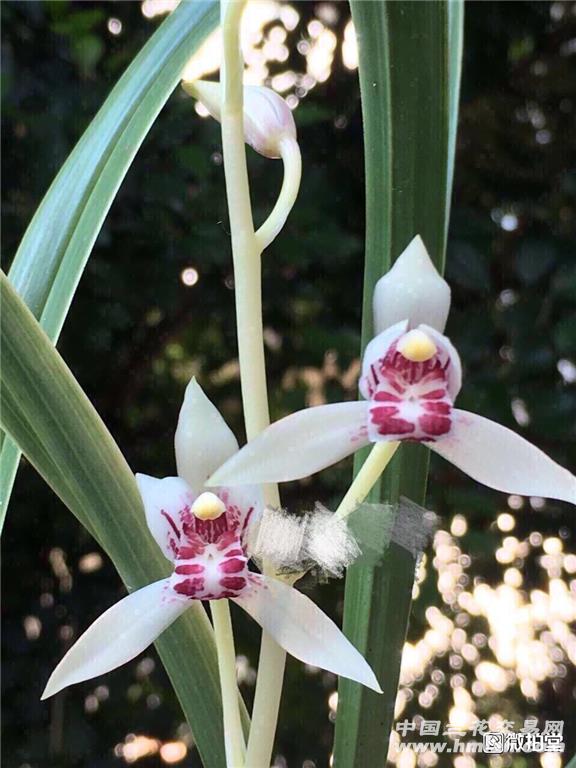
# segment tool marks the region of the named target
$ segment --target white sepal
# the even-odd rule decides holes
[[[479,415],[455,409],[453,413],[454,421],[451,432],[436,442],[429,443],[429,447],[480,483],[505,493],[559,499],[576,504],[576,477],[555,462],[539,449],[509,429]]]
[[[186,480],[197,495],[201,492],[208,477],[223,463],[238,450],[237,440],[219,412],[205,394],[197,382],[193,377],[186,389],[183,404],[180,411],[175,437],[175,450],[178,475]]]
[[[67,686],[90,679],[110,671],[128,662],[145,649],[190,606],[190,602],[176,595],[168,586],[169,580],[165,579],[149,585],[129,595],[114,605],[98,618],[67,652],[50,677],[43,693],[42,700],[52,696]]]
[[[253,588],[243,596],[233,599],[272,636],[277,643],[293,656],[307,664],[312,665],[358,682],[377,692],[382,692],[374,673],[366,661],[331,619],[325,614],[307,597],[297,590],[275,579],[253,574]]]
[[[390,270],[378,281],[375,287],[373,304],[375,331],[378,333],[408,317],[411,329],[425,323],[441,332],[444,330],[449,312],[451,292],[448,285],[438,272],[431,259],[421,238],[417,235],[397,259]]]
[[[148,526],[151,533],[163,553],[170,560],[174,562],[179,542],[181,531],[181,513],[192,504],[195,495],[184,480],[178,477],[169,477],[161,479],[138,473],[135,477],[143,503]]]
[[[206,485],[213,486],[223,486],[291,481],[311,475],[335,463],[368,444],[367,430],[368,404],[364,402],[347,402],[307,408],[277,421],[244,447],[214,473]]]
[[[245,86],[243,90],[243,112],[245,141],[259,153],[267,157],[276,159],[281,157],[281,142],[287,140],[296,142],[296,128],[292,112],[283,98],[274,91],[264,86]],[[183,81],[182,85],[187,92],[202,103],[216,120],[221,121],[221,84],[197,79],[196,81]]]

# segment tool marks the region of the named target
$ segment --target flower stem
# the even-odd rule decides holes
[[[293,206],[300,187],[302,165],[300,149],[296,140],[287,137],[280,142],[281,155],[284,167],[284,174],[281,192],[271,213],[255,234],[262,252],[270,245],[282,229]]]
[[[228,768],[240,768],[244,765],[246,749],[243,734],[239,707],[234,640],[228,601],[223,599],[210,602],[210,606],[217,649],[218,663],[222,696],[226,760]]]
[[[394,455],[400,444],[399,442],[376,442],[369,455],[359,471],[334,514],[338,518],[344,518],[354,511],[358,504],[362,503],[382,474]]]
[[[242,74],[243,66],[239,41],[239,27],[244,1],[230,0],[221,4],[221,17],[223,37],[223,59],[221,71],[223,98],[221,113],[223,152],[235,277],[237,327],[242,394],[247,440],[252,439],[269,425],[269,416],[264,353],[261,290],[261,250],[280,231],[295,197],[300,176],[300,155],[291,144],[284,147],[285,178],[279,200],[259,234],[255,234],[251,208],[244,139]],[[285,652],[263,631],[251,727],[245,762],[247,768],[269,768],[284,675]],[[277,486],[266,486],[265,501],[272,506],[280,506]]]
[[[262,325],[261,279],[261,248],[255,234],[252,216],[245,150],[243,120],[242,61],[239,42],[239,25],[244,2],[239,0],[222,3],[222,22],[224,51],[221,73],[223,99],[221,113],[223,152],[234,266],[236,302],[237,328],[242,393],[247,439],[250,440],[269,425],[269,418]]]

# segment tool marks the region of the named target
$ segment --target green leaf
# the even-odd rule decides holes
[[[421,235],[438,268],[443,268],[454,158],[462,40],[463,4],[458,0],[419,3],[352,0],[352,13],[359,44],[359,67],[364,125],[366,189],[366,250],[362,338],[363,348],[373,335],[372,300],[374,284],[417,233]],[[385,694],[380,696],[347,680],[340,680],[334,756],[335,767],[373,765],[375,755],[385,761],[392,724],[402,651],[410,612],[415,560],[406,550],[392,544],[381,566],[374,568],[359,563],[347,571],[343,629],[373,667]],[[369,501],[396,501],[400,495],[424,503],[429,450],[417,445],[404,445],[395,457],[379,486],[370,495]],[[358,472],[366,453],[358,456],[354,469]]]
[[[28,459],[58,495],[107,552],[130,591],[168,575],[168,564],[148,531],[139,495],[132,472],[104,424],[45,333],[4,275],[0,272],[2,365],[1,400],[2,427],[17,443]],[[195,601],[189,611],[157,641],[156,645],[191,726],[198,749],[207,768],[223,768],[225,761],[218,670],[212,629],[201,603]]]
[[[9,273],[11,283],[38,319],[51,340],[56,342],[92,248],[117,191],[147,133],[176,85],[186,62],[216,25],[218,20],[218,4],[214,2],[183,2],[157,30],[121,78],[59,172],[35,214],[23,238]],[[0,527],[1,531],[20,455],[11,440],[5,439],[0,456],[0,474],[2,494],[0,510]]]

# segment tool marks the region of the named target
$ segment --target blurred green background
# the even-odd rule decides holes
[[[572,2],[468,2],[460,121],[447,268],[454,304],[447,331],[462,354],[466,382],[458,404],[515,428],[566,466],[576,467],[576,140],[576,4]],[[197,115],[193,102],[178,88],[142,147],[105,221],[58,346],[135,470],[160,476],[174,473],[172,438],[185,385],[194,374],[242,440],[243,433],[235,339],[234,290],[218,125]],[[564,720],[568,755],[576,751],[574,708],[576,693],[576,550],[573,510],[560,503],[506,497],[476,485],[451,466],[433,458],[428,506],[441,516],[441,529],[420,567],[398,707],[399,719],[420,717],[462,723],[499,716],[521,726],[526,718]],[[362,127],[348,4],[291,1],[290,6],[256,0],[266,21],[254,45],[253,74],[270,77],[294,105],[304,163],[303,188],[284,232],[265,255],[263,282],[266,343],[273,419],[309,404],[355,397],[358,368],[364,225]],[[39,697],[50,671],[72,639],[124,592],[114,569],[68,511],[23,460],[3,537],[3,749],[6,768],[199,765],[190,734],[153,649],[118,671],[41,703]],[[12,2],[2,2],[3,251],[5,269],[50,182],[118,78],[162,18],[162,2]],[[289,660],[276,751],[277,768],[322,768],[329,763],[335,705],[335,679]],[[559,755],[474,757],[405,753],[396,763],[403,768],[419,766],[558,768],[567,762]],[[333,508],[351,480],[350,461],[311,479],[284,487],[283,500],[292,510],[310,509],[316,499]],[[248,151],[255,219],[262,222],[280,186],[281,166]],[[243,694],[251,701],[259,638],[256,626],[235,613]],[[343,583],[317,584],[310,580],[303,586],[332,616],[340,616]]]

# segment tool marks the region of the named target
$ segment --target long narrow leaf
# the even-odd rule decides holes
[[[121,78],[67,160],[48,191],[26,231],[9,273],[10,280],[52,340],[56,342],[83,271],[103,222],[119,187],[136,153],[158,114],[178,82],[185,63],[215,26],[218,19],[218,4],[211,0],[207,2],[183,2],[154,34]],[[0,453],[0,532],[2,527],[20,455],[13,442],[6,437]]]
[[[443,267],[456,130],[462,27],[462,3],[458,0],[432,0],[420,3],[352,0],[352,12],[359,43],[359,63],[365,143],[367,227],[362,347],[372,337],[372,296],[375,280],[384,273],[416,233],[422,236],[438,267]],[[346,680],[340,681],[334,764],[338,768],[368,765],[385,760],[392,723],[402,652],[410,610],[415,560],[406,550],[392,544],[382,565],[375,568],[359,565],[347,571],[343,629],[372,665],[385,692],[381,697]],[[419,503],[424,503],[429,452],[421,446],[404,445],[397,455],[381,483],[371,494],[370,501],[396,501],[401,494]],[[360,456],[355,467],[357,471],[365,456]]]
[[[141,503],[132,473],[112,437],[51,342],[4,275],[0,273],[2,316],[0,341],[2,348],[1,414],[3,427],[18,444],[28,459],[108,553],[129,590],[133,590],[167,575],[167,562],[147,530]],[[157,646],[188,719],[205,766],[219,768],[225,765],[223,746],[222,717],[215,646],[211,627],[201,603],[196,602],[186,614],[158,640]]]

